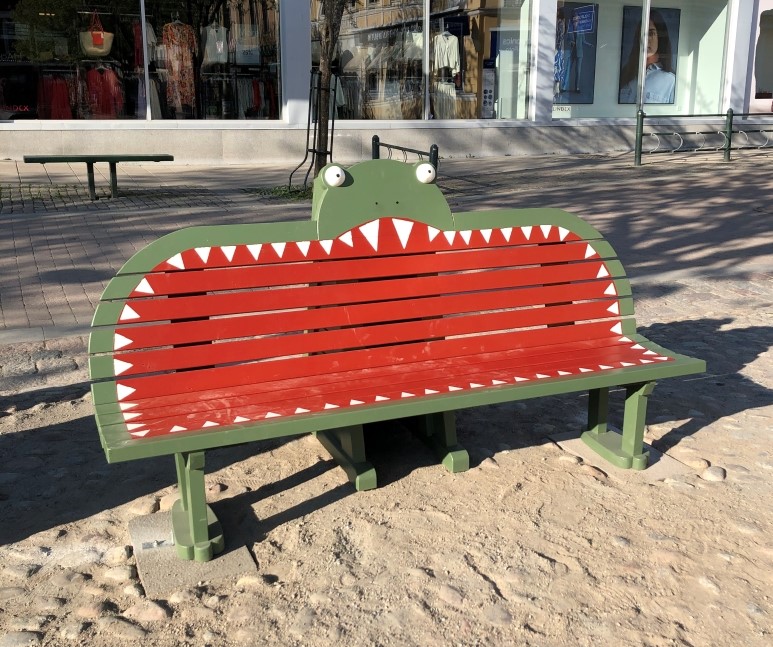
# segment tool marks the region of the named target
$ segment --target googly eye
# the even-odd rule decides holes
[[[335,187],[340,187],[344,182],[346,178],[345,171],[340,166],[334,165],[330,165],[324,172],[323,179],[328,186]]]
[[[433,183],[436,178],[436,173],[435,169],[433,165],[428,163],[421,163],[416,168],[416,176],[419,182],[426,184]]]

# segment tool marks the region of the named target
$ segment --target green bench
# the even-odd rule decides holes
[[[359,491],[377,486],[376,472],[365,456],[363,426],[380,421],[407,420],[453,473],[469,468],[468,453],[458,444],[453,412],[458,409],[572,392],[590,392],[586,443],[618,468],[644,469],[648,460],[642,441],[647,399],[657,379],[705,371],[705,362],[673,353],[637,335],[629,282],[608,241],[578,217],[557,209],[500,210],[452,214],[434,180],[433,166],[375,159],[345,169],[329,165],[315,181],[311,220],[189,228],[164,236],[134,255],[108,284],[95,313],[89,347],[93,397],[101,442],[109,462],[174,455],[181,497],[172,510],[173,535],[181,558],[207,560],[223,548],[222,531],[205,499],[204,454],[207,449],[313,432],[339,463]],[[622,434],[607,427],[607,406],[610,387],[626,388]]]
[[[86,163],[89,193],[91,201],[98,200],[95,188],[94,163],[108,163],[110,171],[111,198],[118,197],[117,174],[117,163],[122,162],[153,162],[174,161],[173,155],[167,154],[132,154],[118,155],[110,154],[108,155],[24,155],[23,159],[25,163],[37,163],[41,164],[58,163]]]

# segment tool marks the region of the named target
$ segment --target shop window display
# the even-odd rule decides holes
[[[145,1],[145,24],[140,0],[117,0],[101,5],[75,0],[5,0],[0,6],[0,117],[7,119],[280,119],[280,104],[278,48],[278,9],[274,0]]]

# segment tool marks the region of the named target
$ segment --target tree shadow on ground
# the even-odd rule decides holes
[[[72,523],[154,493],[176,482],[171,456],[108,465],[100,447],[94,419],[90,415],[27,431],[7,432],[0,435],[0,497],[5,515],[0,530],[0,545],[12,543],[57,526]],[[725,416],[773,404],[773,390],[743,375],[741,371],[769,349],[773,341],[773,329],[764,325],[730,329],[731,318],[694,320],[648,326],[639,331],[670,350],[706,359],[708,374],[662,381],[652,395],[648,420],[684,421],[661,438],[657,448],[664,452],[684,438]],[[541,398],[520,403],[468,410],[460,417],[459,440],[479,460],[502,444],[519,448],[543,443],[545,434],[538,423],[550,423],[559,430],[573,423],[561,407],[556,407],[554,398]],[[237,515],[252,541],[257,541],[278,526],[326,507],[356,492],[347,482],[265,519],[256,519],[252,506],[260,500],[316,478],[333,468],[332,460],[323,460],[297,473],[217,504],[225,513]],[[432,452],[415,438],[407,442],[403,432],[388,433],[389,438],[370,439],[368,459],[377,467],[380,486],[407,477],[415,469],[436,463]],[[291,437],[207,451],[207,469],[210,473],[246,460],[269,460],[270,451],[292,441]],[[72,404],[58,400],[60,387],[47,396],[45,389],[35,393],[35,403],[58,402],[62,408]],[[506,427],[494,423],[496,417],[507,420]],[[36,414],[31,408],[20,413]],[[703,415],[691,415],[695,409]]]

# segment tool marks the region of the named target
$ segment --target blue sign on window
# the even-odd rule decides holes
[[[569,32],[581,33],[593,31],[594,23],[594,5],[589,5],[587,6],[579,7],[573,10],[572,17],[569,27]]]

